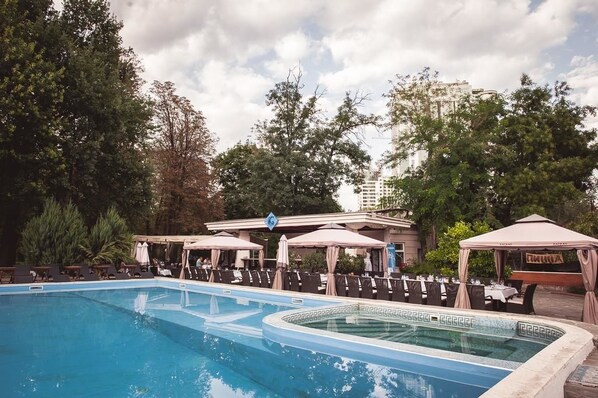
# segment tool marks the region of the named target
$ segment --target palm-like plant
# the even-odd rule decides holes
[[[103,264],[110,263],[115,264],[122,261],[129,262],[133,259],[131,257],[132,237],[125,222],[114,208],[110,208],[105,215],[99,218],[91,230],[87,241],[83,248],[87,261],[91,264]]]

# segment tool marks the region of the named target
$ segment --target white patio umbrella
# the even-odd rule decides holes
[[[338,224],[330,223],[319,228],[315,231],[289,239],[288,244],[289,247],[327,247],[326,257],[328,269],[326,295],[336,295],[336,290],[334,278],[334,273],[340,247],[357,248],[374,248],[385,249],[387,244],[384,242],[347,230]]]
[[[137,258],[137,260],[141,266],[149,266],[150,262],[148,250],[148,244],[144,241],[142,245],[141,243],[141,247],[139,250],[139,258]]]
[[[283,286],[282,271],[288,267],[289,260],[288,257],[288,242],[286,236],[282,235],[278,245],[278,249],[276,265],[276,271],[274,280],[272,284],[272,289],[282,290]]]

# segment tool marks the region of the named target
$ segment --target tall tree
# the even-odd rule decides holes
[[[246,198],[251,198],[253,202],[245,203],[254,213],[262,215],[272,211],[279,215],[296,215],[338,211],[337,192],[342,182],[357,185],[364,179],[363,173],[370,160],[369,155],[362,149],[363,139],[361,129],[369,125],[376,125],[378,117],[360,113],[359,109],[366,98],[348,93],[334,116],[330,118],[324,116],[319,106],[321,94],[317,92],[305,99],[302,93],[304,86],[299,75],[290,74],[286,81],[278,83],[266,96],[266,104],[270,106],[274,115],[272,119],[260,122],[255,127],[258,139],[257,148],[247,166],[250,171],[248,181],[244,186],[248,187]],[[220,167],[220,180],[223,185],[227,170]]]
[[[388,94],[391,122],[403,125],[403,133],[396,144],[397,150],[388,154],[388,162],[392,164],[405,160],[409,154],[423,149],[428,155],[421,167],[408,169],[403,176],[390,180],[396,194],[382,200],[382,205],[407,207],[413,211],[413,218],[419,225],[423,235],[429,239],[428,246],[435,247],[437,235],[458,220],[484,219],[496,225],[490,203],[493,194],[490,183],[493,160],[491,153],[491,137],[497,131],[504,104],[500,96],[495,96],[485,99],[463,96],[451,91],[451,87],[438,81],[436,76],[426,69],[415,76],[399,76]],[[453,109],[443,109],[450,100],[459,104]]]
[[[123,47],[120,32],[122,25],[110,12],[107,0],[65,0],[59,22],[61,33],[56,50],[56,63],[65,70],[63,84],[66,88],[64,101],[59,110],[64,126],[60,129],[61,147],[66,164],[64,185],[56,190],[56,196],[63,201],[70,200],[77,205],[89,224],[113,206],[131,221],[143,215],[148,208],[151,193],[149,181],[151,173],[142,151],[148,133],[151,114],[149,103],[140,92],[139,65],[131,49]]]
[[[71,202],[78,207],[88,225],[113,205],[130,221],[143,214],[151,201],[150,170],[142,152],[149,125],[150,109],[146,100],[140,93],[139,64],[131,49],[124,48],[119,34],[122,25],[110,14],[107,0],[65,0],[62,12],[55,12],[50,0],[21,1],[7,0],[0,5],[0,87],[5,94],[0,100],[1,117],[0,154],[0,262],[14,263],[19,231],[25,222],[41,205],[44,197],[54,197],[64,204]]]
[[[215,170],[220,186],[220,191],[222,195],[224,208],[224,213],[227,219],[237,219],[258,217],[263,215],[263,210],[260,209],[258,201],[259,193],[253,185],[254,181],[253,174],[256,167],[254,164],[255,160],[265,156],[264,150],[251,143],[248,142],[244,144],[239,143],[233,147],[217,156],[215,160]]]
[[[532,213],[540,213],[562,223],[571,221],[563,211],[563,204],[571,200],[579,202],[584,200],[584,193],[590,189],[592,173],[598,163],[598,143],[596,143],[596,130],[586,128],[584,123],[589,115],[595,115],[596,109],[592,106],[577,105],[570,100],[571,89],[566,82],[556,82],[553,87],[536,85],[526,74],[521,77],[521,87],[512,93],[509,98],[507,114],[501,122],[500,134],[496,137],[494,149],[498,154],[493,172],[496,200],[494,204],[499,220],[505,224]]]
[[[156,213],[156,231],[166,234],[177,234],[185,232],[195,232],[205,230],[204,223],[222,216],[222,207],[211,166],[211,162],[215,152],[215,137],[207,128],[203,114],[199,111],[195,110],[189,100],[176,94],[174,84],[170,82],[163,83],[155,81],[152,87],[154,98],[154,120],[156,131],[152,146],[152,157],[155,165],[157,206]]]
[[[554,218],[563,223],[569,221],[562,203],[586,200],[584,192],[591,187],[591,175],[597,164],[598,148],[595,142],[596,131],[583,126],[587,116],[595,113],[594,107],[576,105],[569,100],[570,90],[566,83],[557,82],[554,88],[536,86],[526,75],[522,76],[521,87],[508,96],[499,95],[483,99],[468,97],[460,98],[458,108],[439,117],[430,111],[437,93],[432,93],[429,89],[442,86],[425,70],[415,77],[400,77],[389,93],[389,112],[394,123],[406,123],[409,127],[401,138],[398,151],[390,154],[387,160],[392,163],[405,158],[409,152],[424,149],[428,154],[428,158],[419,169],[411,170],[404,176],[394,181],[395,195],[386,201],[411,208],[424,233],[434,235],[458,221],[485,220],[492,226],[508,225],[518,218],[536,212]]]
[[[64,89],[60,82],[63,75],[62,68],[54,64],[39,42],[49,33],[55,15],[51,10],[51,1],[35,1],[29,2],[9,0],[0,3],[0,108],[0,264],[14,263],[19,232],[34,207],[42,202],[49,189],[48,181],[55,180],[63,163],[56,131],[58,127],[57,108],[62,101]]]

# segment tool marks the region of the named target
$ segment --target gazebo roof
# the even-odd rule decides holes
[[[262,250],[263,248],[261,245],[237,238],[230,234],[225,232],[221,232],[206,239],[196,242],[190,243],[186,243],[183,248],[186,250],[209,250],[213,249],[222,250]]]
[[[598,239],[579,233],[557,225],[553,221],[535,214],[516,221],[513,225],[501,229],[460,241],[460,247],[464,249],[485,250],[558,250],[589,249],[598,248]]]
[[[329,223],[312,232],[289,239],[288,244],[289,247],[326,247],[333,246],[353,248],[382,248],[386,247],[386,243],[348,230],[337,224]]]

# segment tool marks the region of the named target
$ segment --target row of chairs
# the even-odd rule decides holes
[[[78,270],[68,270],[63,268],[58,264],[53,264],[43,268],[43,271],[33,271],[37,274],[32,274],[33,267],[26,265],[17,265],[13,274],[10,282],[17,284],[39,282],[67,282],[75,280],[88,281],[96,281],[101,279],[97,272],[92,272],[88,264],[78,264]],[[105,272],[104,279],[111,279],[149,278],[154,276],[151,272],[142,270],[140,266],[128,272],[117,272],[115,265],[109,265]]]

